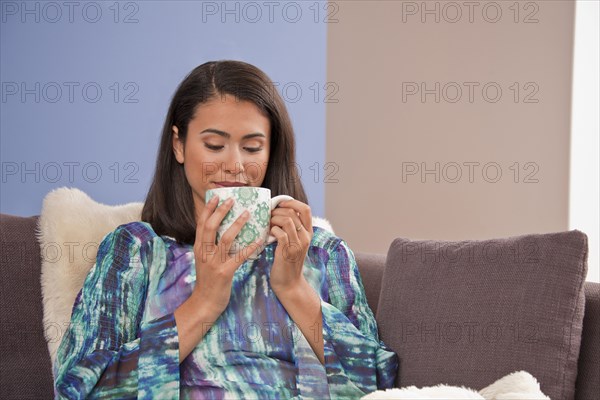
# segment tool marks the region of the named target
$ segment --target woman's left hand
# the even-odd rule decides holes
[[[297,200],[287,200],[280,203],[272,212],[270,233],[277,238],[277,245],[275,251],[274,262],[270,275],[271,288],[276,292],[282,292],[299,287],[304,282],[303,265],[313,236],[312,217],[310,206]]]

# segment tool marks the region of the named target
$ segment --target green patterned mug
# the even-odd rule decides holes
[[[260,187],[241,186],[237,187],[226,187],[206,190],[205,202],[208,203],[215,194],[219,197],[219,205],[229,198],[233,198],[234,204],[223,219],[216,235],[217,243],[226,231],[245,210],[249,211],[250,217],[235,238],[228,253],[232,255],[238,252],[259,238],[263,238],[263,243],[255,252],[250,255],[249,259],[257,259],[259,255],[267,245],[275,241],[275,237],[269,234],[271,211],[276,208],[281,201],[289,200],[293,200],[293,197],[286,195],[281,195],[271,198],[271,193],[270,189]]]

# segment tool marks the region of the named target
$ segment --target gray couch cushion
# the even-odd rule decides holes
[[[399,237],[390,245],[383,277],[377,315],[382,339],[400,356],[400,371],[395,385],[429,386],[443,383],[481,389],[503,376],[517,370],[526,370],[539,380],[542,391],[552,399],[573,400],[576,380],[585,300],[583,286],[587,270],[587,236],[579,230],[559,233],[527,235],[493,240],[452,242],[446,241],[413,241]]]
[[[53,388],[50,359],[43,331],[40,274],[40,250],[35,234],[38,216],[27,218],[0,214],[0,310],[0,355],[2,359],[0,366],[0,387],[3,398],[36,399],[45,399],[52,398]]]

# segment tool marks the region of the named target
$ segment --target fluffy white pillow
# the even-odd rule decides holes
[[[58,188],[47,194],[43,202],[38,225],[38,238],[41,248],[41,288],[43,303],[43,316],[44,332],[53,365],[56,352],[64,334],[69,325],[73,305],[77,294],[82,287],[87,274],[95,262],[98,247],[104,236],[115,229],[119,225],[141,219],[142,202],[113,206],[97,203],[81,190],[74,188]]]
[[[463,386],[459,387],[440,384],[441,385],[418,388],[414,386],[382,390],[376,391],[362,397],[361,400],[412,400],[421,399],[425,400],[442,399],[447,400],[451,399],[464,400],[468,399],[489,400],[551,400],[541,391],[539,382],[532,375],[525,371],[516,371],[501,378],[492,384],[478,391]]]
[[[87,194],[76,188],[63,187],[51,191],[44,199],[39,221],[37,234],[42,253],[41,278],[41,287],[43,302],[43,316],[44,332],[52,362],[54,364],[56,352],[64,333],[69,326],[72,308],[76,297],[90,269],[94,265],[99,245],[104,237],[118,226],[126,223],[141,220],[142,202],[136,202],[112,206],[99,203],[90,198]],[[319,226],[332,232],[331,224],[323,218],[313,217],[313,226]]]

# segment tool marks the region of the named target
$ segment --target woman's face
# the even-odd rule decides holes
[[[270,151],[270,120],[260,112],[254,103],[238,99],[231,95],[218,96],[198,106],[195,114],[188,126],[185,147],[178,136],[178,128],[173,125],[173,148],[177,161],[183,165],[187,180],[193,192],[196,215],[197,219],[205,205],[205,194],[208,189],[220,187],[219,183],[233,183],[237,185],[260,186],[266,174]]]

